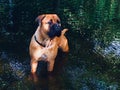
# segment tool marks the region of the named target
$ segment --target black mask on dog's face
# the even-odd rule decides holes
[[[58,38],[61,34],[61,30],[62,31],[61,25],[59,17],[55,14],[42,14],[44,15],[39,15],[36,19],[36,20],[39,24],[40,27],[42,27],[41,30],[43,28],[45,34],[46,34],[51,38],[55,38],[53,37],[58,36]]]
[[[56,36],[58,36],[58,38],[61,34],[62,29],[60,25],[58,24],[54,24],[50,26],[50,32],[49,30],[48,35],[51,39],[52,38]]]

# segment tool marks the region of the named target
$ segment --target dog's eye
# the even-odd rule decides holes
[[[51,25],[53,23],[51,19],[48,23],[49,24]]]
[[[47,23],[50,25],[53,23],[50,21]]]

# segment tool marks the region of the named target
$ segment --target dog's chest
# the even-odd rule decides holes
[[[49,39],[45,39],[41,41],[41,44],[45,46],[46,47],[50,46],[51,42],[51,40]]]

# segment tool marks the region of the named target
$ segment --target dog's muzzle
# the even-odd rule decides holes
[[[56,36],[58,36],[58,38],[61,34],[62,29],[60,25],[58,24],[53,24],[50,28],[50,32],[49,30],[48,35],[51,39],[52,38]]]

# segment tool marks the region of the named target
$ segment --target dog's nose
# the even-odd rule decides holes
[[[58,24],[54,24],[53,27],[56,33],[56,37],[57,35],[59,37],[61,34],[62,29],[60,25]]]
[[[61,30],[61,26],[58,24],[53,24],[53,26],[52,26],[54,30],[58,30],[56,31]]]
[[[54,38],[52,37],[58,36],[58,38],[61,34],[62,29],[60,25],[58,24],[53,24],[50,28],[49,34],[48,32],[49,37]]]

